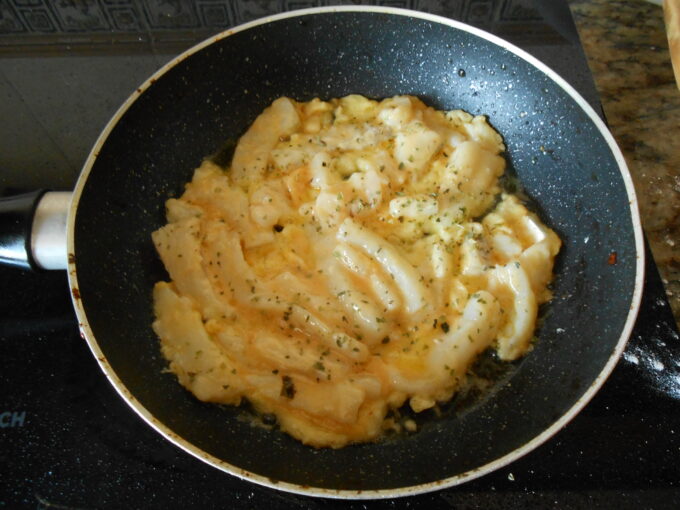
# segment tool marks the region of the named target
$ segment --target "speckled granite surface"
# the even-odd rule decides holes
[[[676,320],[680,325],[680,92],[676,84],[669,55],[662,8],[640,0],[571,0],[570,4],[588,60],[600,94],[603,108],[612,132],[623,152],[629,166],[637,191],[643,225],[664,283]]]

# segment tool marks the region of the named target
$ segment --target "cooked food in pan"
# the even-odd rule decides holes
[[[560,238],[513,195],[503,191],[498,181],[505,169],[503,138],[483,118],[460,111],[437,111],[410,95],[377,101],[353,94],[336,100],[299,102],[282,96],[265,109],[238,142],[229,169],[206,160],[195,172],[182,197],[167,201],[167,224],[153,233],[153,241],[172,281],[155,284],[155,329],[171,371],[201,401],[237,405],[245,398],[261,413],[275,417],[281,429],[309,445],[332,448],[375,439],[394,424],[388,412],[407,404],[417,413],[450,399],[460,387],[469,368],[481,352],[492,348],[501,360],[513,361],[529,351],[536,326],[537,306],[549,300],[554,258],[560,249]]]

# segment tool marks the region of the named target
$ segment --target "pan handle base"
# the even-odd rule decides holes
[[[67,269],[66,229],[68,212],[72,194],[68,192],[51,192],[44,189],[7,198],[0,199],[0,263],[24,269]]]

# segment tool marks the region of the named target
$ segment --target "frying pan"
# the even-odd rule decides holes
[[[613,138],[587,103],[560,77],[528,54],[489,34],[454,21],[422,13],[386,8],[335,7],[297,11],[249,23],[225,32],[187,51],[158,71],[129,97],[101,134],[88,159],[68,205],[67,226],[68,276],[81,331],[107,377],[130,406],[157,431],[185,451],[235,476],[276,489],[315,496],[353,498],[383,498],[426,492],[472,480],[511,462],[549,439],[584,407],[610,374],[632,329],[641,296],[643,271],[642,233],[631,179]],[[414,94],[436,109],[463,109],[474,114],[484,114],[505,139],[508,172],[519,180],[530,205],[564,240],[555,268],[554,299],[542,312],[537,341],[531,353],[495,375],[493,387],[474,398],[458,398],[439,412],[418,416],[419,432],[337,450],[310,448],[274,429],[254,425],[243,409],[200,403],[168,373],[152,328],[151,288],[156,281],[168,278],[152,246],[150,233],[165,223],[164,201],[179,194],[205,155],[229,156],[228,150],[262,109],[282,94],[303,101],[344,96],[354,92],[378,99],[399,94]],[[13,226],[14,243],[24,242],[21,228]],[[38,195],[23,199],[34,210]]]

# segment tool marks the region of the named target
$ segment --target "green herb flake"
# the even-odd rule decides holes
[[[284,375],[282,378],[282,387],[280,395],[289,399],[294,398],[296,391],[292,378],[290,376]]]

